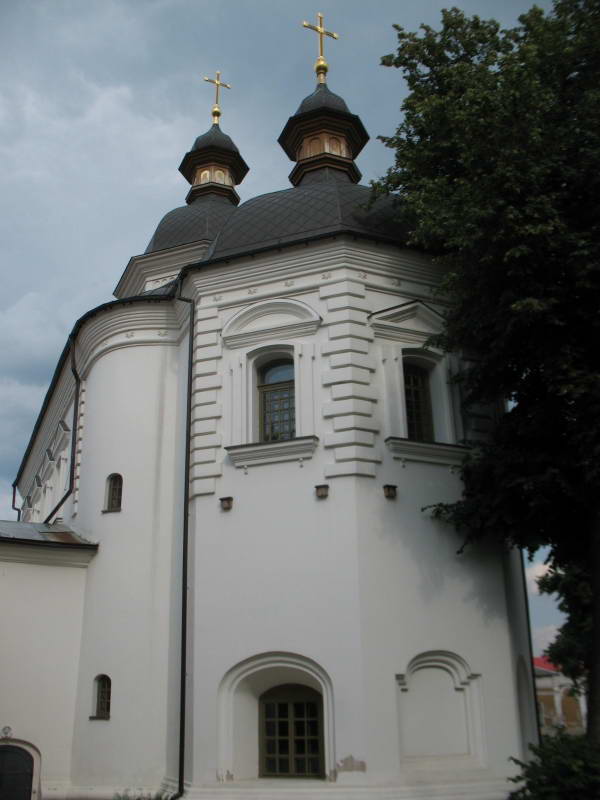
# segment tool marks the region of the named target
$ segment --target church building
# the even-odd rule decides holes
[[[391,198],[371,199],[355,161],[369,137],[362,122],[327,85],[323,20],[318,21],[317,85],[285,123],[278,141],[292,163],[289,188],[240,202],[236,189],[250,168],[220,124],[219,72],[212,124],[184,156],[179,169],[190,186],[184,205],[165,214],[144,253],[131,258],[110,300],[75,321],[18,470],[19,522],[1,522],[0,797],[4,800],[111,800],[119,793],[211,800],[458,800],[503,800],[514,764],[537,738],[526,599],[520,554],[503,551],[492,539],[458,554],[462,538],[423,508],[459,498],[463,442],[487,435],[494,411],[464,414],[453,375],[461,368],[461,354],[446,354],[427,343],[442,325],[441,268],[426,254],[407,247]]]

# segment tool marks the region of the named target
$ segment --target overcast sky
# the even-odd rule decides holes
[[[326,27],[339,33],[339,41],[326,40],[326,56],[330,64],[328,83],[361,118],[372,138],[358,160],[364,183],[385,173],[393,155],[375,137],[395,132],[405,88],[400,71],[379,66],[380,57],[396,49],[395,22],[415,31],[421,22],[437,27],[443,5],[435,0],[319,0],[319,6],[283,0],[0,0],[0,67],[4,80],[0,86],[0,232],[3,286],[0,309],[0,518],[15,518],[10,510],[10,488],[59,354],[75,319],[92,307],[108,300],[130,256],[143,252],[162,214],[183,203],[188,186],[176,168],[196,137],[210,126],[213,89],[201,79],[219,69],[232,90],[222,90],[222,129],[233,138],[251,170],[238,190],[242,200],[287,186],[291,164],[276,141],[286,121],[315,84],[316,35],[301,27],[303,18],[315,23],[317,10],[324,13]],[[462,10],[512,26],[530,4],[524,0],[464,0]],[[546,602],[536,612],[536,627],[554,626],[557,615]]]

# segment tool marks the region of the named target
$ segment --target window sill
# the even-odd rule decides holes
[[[285,441],[273,442],[262,442],[231,446],[224,448],[228,453],[233,464],[238,468],[244,468],[265,463],[274,463],[286,461],[300,461],[311,458],[318,444],[319,439],[315,436],[306,436]]]
[[[110,716],[109,715],[107,716],[89,716],[89,720],[103,720],[107,721],[110,720]]]
[[[389,437],[384,441],[394,458],[406,462],[411,461],[438,464],[449,466],[459,466],[468,450],[466,446],[434,442],[422,442],[400,437]]]
[[[118,509],[102,509],[101,512],[102,514],[115,513],[120,513],[122,509],[120,508]]]

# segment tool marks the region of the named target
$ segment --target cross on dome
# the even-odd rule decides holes
[[[213,123],[218,125],[221,114],[221,111],[219,103],[220,93],[220,86],[231,90],[232,86],[220,80],[221,75],[221,71],[216,71],[216,80],[205,76],[204,80],[215,85],[215,102],[212,109]]]
[[[315,66],[315,70],[317,74],[319,83],[325,83],[328,68],[328,64],[324,57],[324,36],[328,36],[334,39],[340,38],[337,33],[326,30],[323,23],[323,14],[320,12],[317,13],[318,24],[316,26],[304,20],[302,26],[317,33],[319,38],[319,54]]]

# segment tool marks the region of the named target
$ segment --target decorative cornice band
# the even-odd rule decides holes
[[[421,442],[399,437],[388,437],[384,442],[395,458],[400,460],[430,463],[452,466],[457,466],[461,464],[464,457],[468,450],[466,446],[432,442]]]
[[[255,443],[224,447],[236,468],[244,468],[264,463],[273,463],[311,458],[320,440],[315,436],[308,436],[279,442]]]

